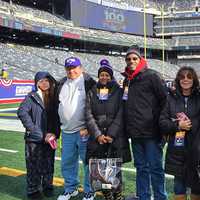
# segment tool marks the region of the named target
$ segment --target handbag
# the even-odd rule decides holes
[[[103,158],[99,159],[95,158],[91,158],[90,160],[89,158],[89,174],[91,186],[93,190],[93,191],[106,190],[116,189],[122,185],[121,176],[121,171],[122,159],[120,158]]]

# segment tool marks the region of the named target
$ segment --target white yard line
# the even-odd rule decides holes
[[[0,109],[0,111],[11,111],[19,109],[17,108],[2,108],[4,109]]]
[[[135,169],[131,168],[127,168],[123,167],[122,168],[121,167],[122,171],[132,172],[136,173],[136,169],[134,168]],[[0,148],[0,151],[12,153],[17,153],[18,151],[7,149]],[[174,177],[171,175],[165,174],[165,177],[168,178],[172,179]],[[55,157],[55,160],[61,161],[61,158],[59,157]],[[79,161],[80,164],[82,164],[82,161]]]
[[[0,151],[12,153],[17,153],[18,151],[8,149],[0,148]]]
[[[132,172],[136,173],[136,169],[134,168],[135,169],[131,168],[127,168],[123,167],[122,168],[121,167],[122,171]],[[165,177],[169,178],[173,178],[173,176],[171,175],[165,174]],[[59,157],[55,157],[55,160],[61,161],[61,158]],[[79,161],[80,164],[82,164],[82,161]]]
[[[25,130],[22,124],[21,124],[20,120],[12,120],[12,123],[10,119],[0,119],[1,126],[0,127],[1,130],[6,130],[19,131],[23,133]],[[136,173],[136,169],[134,168],[135,169],[131,168],[126,168],[122,167],[122,171],[125,171],[132,172]],[[173,176],[166,174],[165,173],[165,177],[169,178],[173,178]],[[62,159],[59,157],[55,157],[55,161],[56,160],[60,161]],[[1,149],[0,147],[0,150],[1,151],[4,151],[2,150]],[[4,126],[1,125],[4,124]],[[82,163],[82,161],[79,162]],[[14,153],[13,151],[12,153]]]

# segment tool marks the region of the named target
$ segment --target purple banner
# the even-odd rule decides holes
[[[141,12],[126,10],[115,8],[109,7],[94,3],[86,1],[76,0],[71,1],[71,16],[72,20],[77,26],[81,26],[90,28],[106,30],[110,31],[117,32],[129,33],[139,35],[144,35],[144,14]],[[149,14],[146,14],[146,32],[148,36],[153,36],[153,15]]]

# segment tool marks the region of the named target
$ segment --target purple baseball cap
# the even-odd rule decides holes
[[[76,67],[81,65],[81,62],[79,58],[75,57],[70,57],[66,59],[65,61],[65,65],[66,69],[68,67]]]

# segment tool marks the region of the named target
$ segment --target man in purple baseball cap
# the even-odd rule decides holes
[[[83,71],[82,65],[80,59],[76,57],[70,57],[66,59],[65,62],[65,69],[67,73],[67,77],[70,79],[75,79],[79,77],[79,75],[80,77]]]
[[[91,189],[89,181],[89,170],[88,166],[85,161],[87,141],[89,137],[86,125],[85,113],[86,93],[91,89],[95,82],[87,73],[83,72],[83,68],[80,59],[76,57],[70,57],[65,60],[65,64],[66,76],[60,81],[58,89],[58,113],[59,115],[62,133],[62,151],[61,164],[62,174],[65,181],[64,189],[64,193],[60,195],[57,200],[69,200],[79,194],[77,189],[79,184],[78,172],[79,156],[83,162],[84,170],[84,195],[83,200],[94,200],[94,194]]]
[[[81,62],[79,58],[75,57],[70,57],[66,59],[65,62],[65,67],[74,67],[81,66]]]

